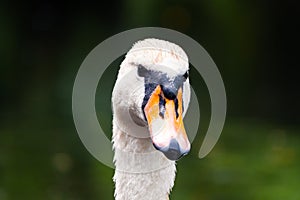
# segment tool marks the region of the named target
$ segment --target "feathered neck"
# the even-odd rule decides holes
[[[115,151],[115,155],[114,159],[116,167],[114,178],[115,184],[115,200],[122,200],[126,199],[130,200],[166,200],[174,183],[176,169],[174,161],[167,160],[164,155],[153,148],[152,141],[148,138],[135,138],[121,131],[118,127],[114,119],[113,128],[113,146]]]

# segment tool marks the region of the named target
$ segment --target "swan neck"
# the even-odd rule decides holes
[[[175,174],[176,169],[175,162],[169,160],[160,152],[154,149],[150,138],[141,138],[133,137],[121,131],[116,125],[113,119],[113,147],[115,152],[114,159],[115,166],[116,168],[114,176],[115,188],[115,200],[127,199],[134,200],[151,200],[155,199],[160,200],[164,200],[168,199],[169,194],[174,184]]]

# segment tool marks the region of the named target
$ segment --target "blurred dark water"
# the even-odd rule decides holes
[[[156,26],[174,29],[189,35],[197,41],[207,50],[218,66],[225,84],[228,100],[228,116],[223,134],[218,144],[210,156],[202,160],[197,159],[197,154],[210,117],[210,102],[205,84],[199,76],[191,74],[191,82],[200,86],[197,91],[203,96],[200,103],[201,119],[199,135],[193,144],[193,153],[178,163],[179,170],[172,199],[242,199],[294,199],[298,199],[297,185],[299,177],[299,120],[300,102],[298,73],[299,19],[297,1],[272,2],[240,1],[142,1],[132,0],[128,1],[90,2],[20,1],[2,2],[0,6],[0,121],[0,200],[5,199],[113,199],[112,170],[101,164],[88,153],[78,137],[73,123],[71,107],[72,87],[78,69],[87,54],[102,41],[114,34],[132,28],[147,26]],[[122,57],[111,65],[101,83],[96,98],[99,121],[109,136],[111,133],[111,124],[110,97],[117,70]]]

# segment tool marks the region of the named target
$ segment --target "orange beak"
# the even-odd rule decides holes
[[[174,100],[166,99],[160,86],[158,85],[151,95],[144,109],[144,112],[147,119],[150,134],[154,147],[158,150],[164,153],[167,158],[171,160],[177,160],[188,153],[190,149],[190,144],[184,127],[182,115],[183,110],[182,107],[182,87],[178,91],[177,96]]]

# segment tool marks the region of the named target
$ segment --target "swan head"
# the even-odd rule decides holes
[[[134,82],[135,78],[132,78],[132,85],[141,88],[137,95],[131,95],[124,98],[125,95],[131,92],[130,85],[123,90],[123,98],[133,102],[129,104],[134,108],[130,115],[136,123],[146,128],[150,137],[154,147],[165,155],[169,160],[178,160],[190,151],[190,144],[185,130],[183,121],[184,115],[187,109],[190,98],[190,90],[188,72],[188,58],[184,51],[177,45],[163,40],[153,39],[146,39],[136,43],[127,54],[125,60],[122,62],[118,77],[120,79],[133,70],[136,75],[138,81]]]

